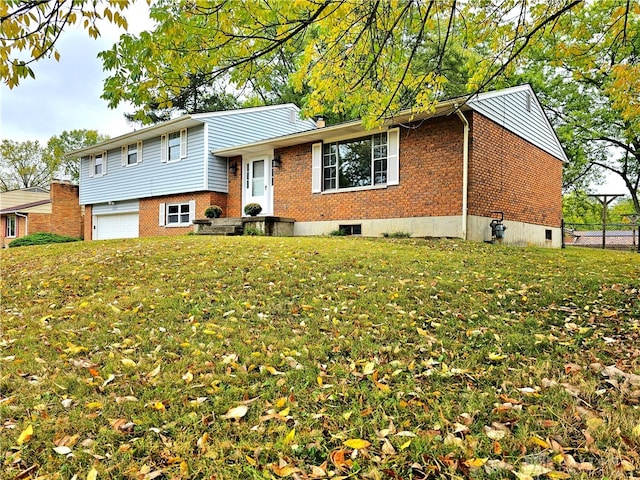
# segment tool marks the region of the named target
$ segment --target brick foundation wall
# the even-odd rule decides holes
[[[492,217],[491,211],[503,211],[505,220],[510,220],[556,227],[561,226],[562,210],[562,162],[546,152],[505,129],[478,113],[474,113],[472,119],[472,138],[470,151],[469,174],[468,214],[473,215]]]
[[[315,221],[458,215],[462,207],[462,170],[463,126],[457,117],[430,119],[413,128],[400,128],[400,185],[385,188],[323,194],[311,192],[311,143],[276,150],[275,155],[281,155],[283,166],[274,172],[274,215],[293,218],[297,221]],[[230,200],[241,194],[241,183],[235,182],[230,188]]]
[[[78,238],[83,238],[83,219],[81,207],[79,203],[79,186],[68,183],[54,181],[51,185],[51,193],[52,205],[51,222],[50,226],[53,233]]]
[[[88,241],[93,239],[92,218],[92,205],[86,205],[84,211],[83,225],[84,241]]]
[[[139,237],[154,236],[183,235],[189,232],[193,231],[193,226],[175,227],[159,226],[159,206],[162,202],[166,204],[173,203],[186,203],[195,199],[196,204],[195,218],[205,218],[204,212],[207,207],[213,204],[219,205],[223,210],[223,217],[229,216],[227,205],[227,194],[216,192],[199,192],[195,193],[183,194],[144,199],[140,199],[139,204]]]

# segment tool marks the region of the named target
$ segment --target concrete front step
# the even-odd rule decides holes
[[[233,235],[242,235],[244,230],[243,223],[241,218],[215,218],[217,219],[197,220],[194,221],[195,231],[196,234],[211,235],[222,235],[226,236]]]
[[[197,232],[198,234],[207,235],[221,235],[226,236],[239,235],[243,235],[243,227],[230,225],[226,226],[215,226],[201,225]]]
[[[194,233],[205,235],[243,235],[246,229],[254,234],[273,236],[293,236],[293,226],[296,220],[289,218],[270,216],[258,216],[254,217],[228,218],[204,219],[198,219],[194,220]]]

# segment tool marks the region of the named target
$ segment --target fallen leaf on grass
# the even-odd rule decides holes
[[[362,439],[349,439],[344,442],[344,445],[350,448],[355,449],[359,449],[357,450],[368,448],[371,444],[370,442]]]
[[[374,373],[375,369],[375,363],[373,362],[367,362],[364,366],[363,368],[363,372],[361,372],[365,375],[370,375]]]
[[[136,367],[137,365],[133,360],[126,358],[124,358],[120,360],[122,364],[128,367]]]
[[[464,464],[470,468],[475,469],[482,467],[488,460],[488,458],[473,458],[464,461]]]
[[[280,466],[275,464],[271,464],[270,467],[277,476],[282,477],[287,477],[292,475],[300,471],[299,469],[295,467],[290,465]]]
[[[386,455],[393,455],[397,454],[395,449],[388,439],[385,438],[383,444],[381,448],[381,452]]]
[[[518,479],[523,480],[531,480],[532,478],[540,476],[546,474],[551,471],[550,469],[538,464],[523,464],[518,471],[514,473]]]
[[[326,462],[319,466],[312,466],[311,469],[310,478],[323,478],[327,476],[326,467]]]
[[[89,402],[85,404],[86,408],[89,410],[99,410],[103,408],[103,404],[100,402],[96,402]]]
[[[551,471],[546,474],[548,478],[553,479],[559,479],[561,480],[566,479],[570,479],[571,475],[565,472],[555,471]]]
[[[329,456],[331,461],[338,470],[341,471],[349,470],[353,466],[353,462],[349,457],[345,458],[346,451],[343,449],[332,451]]]
[[[103,382],[102,387],[103,388],[113,381],[116,378],[114,374],[110,374],[108,378]]]
[[[32,438],[34,431],[32,425],[28,425],[21,433],[17,440],[17,445],[21,445],[27,442]]]
[[[146,374],[146,377],[151,378],[155,377],[156,376],[160,373],[161,369],[161,365],[159,364],[156,368]]]
[[[67,446],[57,446],[59,447],[54,447],[53,449],[57,454],[62,455],[66,455],[71,453],[73,451]]]
[[[499,440],[503,439],[506,435],[507,433],[508,432],[502,429],[498,429],[488,426],[484,426],[483,429],[484,432],[487,437],[493,440]]]
[[[88,472],[86,480],[97,480],[97,476],[98,474],[97,470],[94,468],[93,468]]]
[[[277,370],[273,367],[271,366],[265,366],[260,368],[263,369],[267,371],[272,375],[276,376],[281,375],[285,375],[285,373]]]
[[[246,415],[248,411],[248,407],[245,405],[240,405],[229,409],[226,414],[221,416],[221,418],[236,420],[238,420]]]
[[[598,417],[592,417],[588,419],[587,419],[586,423],[588,428],[591,430],[595,430],[603,426],[604,424],[604,420]]]
[[[286,436],[283,441],[285,445],[291,444],[294,440],[295,438],[295,434],[296,432],[294,427]]]
[[[574,459],[572,455],[568,454],[564,454],[564,463],[567,467],[583,471],[591,471],[595,469],[594,465],[590,462],[578,462]]]

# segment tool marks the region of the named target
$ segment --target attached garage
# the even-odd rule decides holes
[[[139,235],[139,208],[137,200],[136,202],[125,202],[112,204],[94,205],[92,211],[92,240],[100,240],[126,238],[137,238]]]

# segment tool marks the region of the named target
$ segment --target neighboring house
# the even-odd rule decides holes
[[[82,157],[80,201],[86,208],[85,239],[161,235],[191,231],[194,218],[202,218],[206,205],[221,205],[224,217],[241,217],[246,203],[260,203],[263,215],[294,219],[293,235],[322,235],[338,229],[365,236],[378,236],[384,233],[407,232],[414,236],[451,237],[482,241],[492,240],[491,221],[504,215],[504,244],[561,246],[562,166],[567,158],[532,89],[527,85],[441,102],[430,113],[402,112],[386,120],[382,126],[368,132],[359,120],[325,128],[315,128],[312,122],[298,120],[290,105],[186,116],[105,142],[75,153]],[[281,115],[277,120],[266,120],[267,115]]]
[[[78,186],[65,181],[53,181],[50,186],[50,192],[38,187],[10,191],[0,193],[0,220],[2,231],[2,247],[7,246],[12,240],[29,234],[46,232],[79,238],[82,237],[83,219],[78,194]]]
[[[71,153],[81,158],[80,179],[80,202],[85,208],[85,239],[102,239],[183,234],[193,229],[192,223],[195,218],[203,218],[205,209],[212,204],[220,205],[227,216],[228,177],[229,173],[227,159],[212,155],[213,150],[281,135],[286,135],[315,128],[315,122],[299,119],[299,108],[292,104],[188,115],[130,133]]]
[[[605,244],[607,248],[634,249],[638,243],[639,239],[635,228],[628,230],[606,230],[605,235]],[[590,247],[601,248],[602,246],[603,230],[583,231],[574,230],[569,233],[569,240],[567,243],[570,245]]]
[[[269,214],[294,219],[293,235],[319,235],[342,229],[349,233],[375,237],[384,233],[407,232],[414,236],[451,237],[482,241],[492,240],[491,220],[504,215],[504,244],[560,247],[562,242],[562,167],[567,158],[532,89],[526,85],[438,103],[432,113],[403,112],[385,121],[382,127],[369,131],[358,121],[214,151],[214,155],[230,158],[230,165],[239,165],[236,174],[230,176],[225,214],[239,217],[246,202],[259,202]]]

